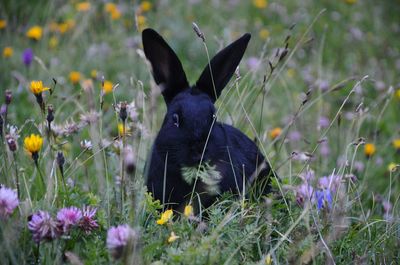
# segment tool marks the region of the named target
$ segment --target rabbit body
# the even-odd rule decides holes
[[[145,54],[152,66],[153,74],[156,83],[160,85],[167,107],[167,112],[162,125],[153,145],[151,156],[147,164],[147,187],[154,197],[164,203],[170,203],[173,208],[178,209],[188,202],[193,192],[198,195],[203,206],[207,207],[213,203],[217,195],[227,191],[232,191],[236,193],[243,191],[244,185],[250,183],[261,164],[267,165],[261,171],[263,177],[269,174],[269,166],[254,142],[236,128],[216,121],[214,103],[223,88],[229,80],[240,61],[250,38],[248,33],[216,55],[211,62],[214,80],[210,74],[210,66],[206,67],[195,85],[189,86],[181,64],[175,54],[158,33],[151,29],[146,29],[143,33],[143,42]],[[210,191],[206,180],[200,179],[189,181],[184,177],[184,170],[189,167],[198,168],[200,163],[209,165],[216,173],[217,178],[210,181],[217,186],[217,191]]]

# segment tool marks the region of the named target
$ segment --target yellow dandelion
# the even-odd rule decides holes
[[[152,3],[148,1],[145,1],[141,2],[140,6],[140,10],[143,12],[147,12],[151,10],[152,8]]]
[[[58,45],[59,41],[57,37],[53,36],[49,39],[49,47],[52,49],[56,48]]]
[[[270,254],[268,254],[265,258],[265,264],[267,265],[271,265],[272,263],[272,259]]]
[[[8,46],[4,48],[3,51],[3,57],[6,58],[10,58],[13,54],[13,48]]]
[[[259,9],[263,9],[267,7],[268,3],[268,1],[266,0],[254,0],[252,1],[254,6]]]
[[[125,127],[124,129],[124,124],[122,123],[118,123],[118,131],[120,136],[121,134],[121,136],[129,134],[130,132],[129,128],[125,126]]]
[[[136,17],[136,21],[137,25],[139,31],[141,31],[145,28],[147,27],[147,20],[145,16],[140,15]]]
[[[75,6],[75,9],[80,12],[86,12],[90,10],[91,6],[92,5],[88,2],[79,2],[81,3],[77,3]]]
[[[42,33],[43,31],[41,27],[39,26],[34,26],[32,27],[26,32],[26,36],[31,39],[33,39],[37,41],[41,39],[42,37]]]
[[[111,81],[107,80],[104,81],[103,90],[104,94],[107,94],[113,91],[113,83]]]
[[[398,91],[395,92],[395,97],[399,100],[400,100],[400,88],[396,90]]]
[[[187,217],[189,217],[193,215],[193,207],[190,205],[186,205],[184,209],[184,215]]]
[[[80,79],[81,79],[81,75],[80,72],[76,71],[72,71],[71,73],[70,71],[69,78],[71,82],[71,83],[75,85],[75,84],[79,83]]]
[[[366,145],[365,143],[364,150],[364,154],[368,157],[369,157],[373,156],[376,151],[376,148],[374,144],[372,143],[367,143]]]
[[[391,162],[388,166],[388,170],[389,172],[393,172],[397,169],[398,165],[395,163]]]
[[[396,138],[398,139],[394,139],[392,142],[394,148],[398,150],[400,150],[400,138]]]
[[[281,133],[282,131],[283,130],[279,127],[277,127],[273,129],[270,131],[270,138],[273,139],[277,138]]]
[[[122,15],[120,11],[117,9],[115,10],[110,13],[111,15],[111,19],[114,20],[118,20],[121,16]]]
[[[155,222],[159,225],[163,225],[167,223],[172,217],[173,215],[173,211],[170,209],[162,213],[160,219],[159,219]]]
[[[178,236],[172,231],[170,235],[170,236],[167,241],[169,242],[167,243],[171,243],[175,241],[181,237]]]
[[[45,91],[49,90],[49,88],[43,86],[43,82],[39,80],[32,80],[30,84],[30,89],[33,94],[38,95]]]
[[[24,138],[24,147],[29,153],[34,154],[40,151],[41,148],[43,143],[43,138],[39,135],[32,134],[29,136]]]
[[[265,28],[264,28],[260,30],[259,33],[259,37],[263,40],[267,40],[270,35],[270,32]]]
[[[289,78],[293,78],[295,76],[296,72],[294,68],[289,68],[286,73],[286,74]]]
[[[96,79],[98,75],[98,73],[96,69],[92,69],[94,70],[91,70],[90,75],[92,79]]]
[[[57,26],[57,31],[61,33],[62,34],[63,34],[69,30],[69,24],[66,22],[61,22],[63,23],[59,23]]]
[[[3,19],[0,19],[0,30],[6,28],[7,25],[7,21]]]
[[[344,0],[347,4],[351,5],[357,3],[357,0]]]
[[[112,3],[107,3],[105,6],[105,11],[111,13],[117,9],[117,8],[116,4]]]

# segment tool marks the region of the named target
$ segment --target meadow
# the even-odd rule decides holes
[[[363,0],[315,1],[230,0],[146,1],[4,1],[0,3],[0,232],[0,264],[327,264],[397,264],[400,260],[400,164],[400,2]],[[195,214],[189,204],[183,213],[173,212],[152,197],[145,189],[145,164],[167,109],[143,52],[141,31],[148,27],[154,28],[165,38],[181,59],[189,81],[194,82],[212,55],[248,31],[253,36],[237,71],[216,103],[219,121],[233,125],[254,140],[276,173],[271,194],[257,199],[224,193],[211,207]],[[193,29],[193,21],[205,37],[204,42]]]

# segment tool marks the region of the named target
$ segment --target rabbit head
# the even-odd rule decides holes
[[[144,52],[148,60],[150,61],[155,82],[160,86],[167,108],[167,112],[162,126],[158,135],[163,135],[162,139],[158,139],[157,144],[166,146],[176,143],[182,144],[183,143],[204,142],[209,133],[215,118],[215,112],[214,103],[232,76],[242,57],[250,39],[250,34],[246,34],[236,41],[218,53],[204,69],[194,86],[190,86],[180,61],[175,53],[160,35],[155,31],[151,29],[145,29],[143,32],[143,42]],[[210,67],[213,75],[210,74]]]

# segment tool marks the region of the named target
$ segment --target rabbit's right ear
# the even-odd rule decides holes
[[[149,28],[142,31],[142,38],[145,56],[150,61],[152,68],[153,76],[156,83],[161,86],[163,98],[167,104],[179,93],[189,87],[187,79],[181,63],[177,56],[170,46],[165,41],[155,30]]]

